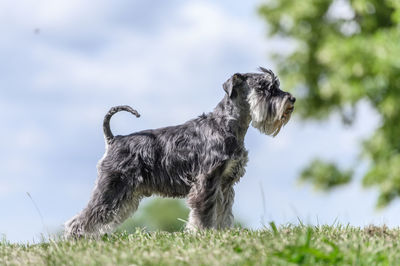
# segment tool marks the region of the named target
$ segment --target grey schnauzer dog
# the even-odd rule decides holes
[[[104,119],[103,127],[106,144],[106,152],[98,164],[98,177],[90,201],[82,211],[65,224],[65,233],[66,237],[96,236],[109,232],[131,215],[138,207],[140,200],[153,194],[169,197],[187,198],[187,205],[191,208],[187,225],[187,230],[216,229],[228,228],[233,225],[232,207],[234,199],[234,185],[245,174],[245,167],[248,160],[248,153],[244,145],[244,138],[250,124],[264,134],[276,136],[280,130],[290,119],[296,99],[289,93],[280,90],[279,80],[272,71],[260,67],[260,73],[235,74],[222,85],[226,95],[211,113],[204,114],[181,125],[141,131],[125,136],[113,136],[109,126],[110,117],[120,111],[127,111],[139,118],[139,113],[128,106],[119,106],[111,108]]]

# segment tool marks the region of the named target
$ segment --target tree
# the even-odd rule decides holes
[[[400,1],[396,0],[305,0],[301,1],[285,0],[271,0],[259,7],[259,12],[268,24],[269,34],[275,37],[280,37],[293,43],[294,49],[289,54],[281,53],[275,55],[283,82],[294,90],[299,100],[296,112],[304,119],[323,119],[333,112],[340,112],[344,123],[351,125],[356,115],[356,104],[365,99],[379,114],[381,121],[379,127],[370,138],[365,140],[361,148],[362,158],[369,161],[369,168],[363,179],[363,185],[369,187],[377,187],[380,193],[377,202],[377,207],[384,207],[400,195],[400,21]],[[341,171],[334,162],[323,162],[315,160],[303,171],[302,178],[325,189],[351,181],[351,171]]]
[[[188,215],[189,211],[188,209],[181,200],[173,199],[166,199],[156,198],[149,202],[135,213],[133,217],[128,219],[119,227],[117,231],[123,232],[134,233],[137,227],[152,231],[158,230],[171,232],[180,231],[185,227],[185,220],[187,220]]]

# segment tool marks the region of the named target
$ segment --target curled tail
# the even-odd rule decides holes
[[[112,107],[106,115],[105,115],[103,123],[103,130],[106,143],[109,144],[114,137],[111,131],[109,123],[112,116],[116,113],[120,111],[126,111],[131,113],[137,117],[140,117],[140,115],[137,111],[133,109],[129,106],[125,105],[121,106],[118,106]]]

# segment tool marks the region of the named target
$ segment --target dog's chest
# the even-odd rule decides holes
[[[228,183],[233,183],[231,184],[238,182],[240,178],[244,175],[245,171],[245,167],[248,161],[247,152],[244,152],[244,153],[237,157],[229,160],[226,164],[225,168],[222,174],[222,181]]]

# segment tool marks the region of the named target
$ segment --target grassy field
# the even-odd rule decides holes
[[[149,265],[296,265],[300,264],[309,265],[400,265],[400,229],[389,229],[385,227],[377,227],[357,228],[349,226],[320,226],[316,227],[298,226],[286,226],[277,228],[272,223],[269,229],[254,231],[242,229],[237,229],[226,231],[208,231],[195,234],[158,232],[148,233],[139,230],[133,234],[117,234],[104,237],[100,240],[60,241],[53,241],[36,244],[11,244],[4,240],[0,243],[0,265]]]

